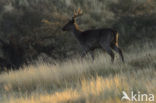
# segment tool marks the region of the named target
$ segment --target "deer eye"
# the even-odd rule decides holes
[[[72,23],[74,23],[74,20],[69,21]]]

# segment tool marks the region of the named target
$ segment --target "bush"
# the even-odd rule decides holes
[[[83,9],[84,15],[77,21],[80,26],[81,30],[100,28],[105,28],[109,27],[118,30],[120,34],[120,43],[122,47],[126,48],[130,45],[134,44],[134,42],[140,42],[151,41],[155,39],[155,32],[156,7],[154,6],[156,3],[154,0],[123,0],[66,0],[68,1],[62,0],[43,0],[10,0],[6,1],[2,0],[0,2],[0,37],[2,41],[11,46],[12,51],[17,51],[12,54],[4,53],[2,59],[8,60],[15,65],[14,61],[19,61],[17,60],[11,61],[12,55],[17,58],[19,50],[22,50],[22,56],[20,60],[21,61],[20,66],[24,63],[28,63],[27,61],[35,60],[43,53],[48,56],[54,59],[61,60],[73,56],[81,51],[77,42],[72,35],[68,32],[65,33],[60,30],[66,22],[70,19],[73,13],[73,10],[79,7]],[[3,52],[8,52],[2,45],[0,50]]]

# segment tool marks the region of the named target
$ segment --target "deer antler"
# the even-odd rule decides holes
[[[74,14],[73,19],[75,19],[75,18],[80,16],[84,13],[83,12],[79,7],[77,11],[77,13],[74,9]]]

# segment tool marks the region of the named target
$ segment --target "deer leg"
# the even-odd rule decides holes
[[[122,59],[122,62],[124,62],[124,57],[121,49],[115,45],[113,45],[111,46],[113,50],[114,50],[119,54],[121,59]]]
[[[82,59],[84,56],[87,56],[85,55],[89,52],[88,51],[87,49],[83,49],[82,53],[81,54]]]
[[[102,45],[101,45],[104,50],[110,55],[112,63],[113,61],[114,63],[114,55],[113,51],[112,51],[110,46]]]
[[[83,51],[81,54],[81,56],[82,58],[86,56],[89,51]],[[94,55],[92,51],[90,53],[92,60],[94,60]]]
[[[83,57],[87,54],[86,51],[84,51],[81,53],[81,57]]]
[[[94,55],[93,51],[90,52],[92,60],[94,60]]]
[[[107,48],[105,49],[107,53],[111,56],[111,61],[114,62],[114,54],[112,50],[110,49],[112,48]]]

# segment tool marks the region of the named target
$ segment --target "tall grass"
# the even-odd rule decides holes
[[[0,0],[0,36],[6,40],[13,36],[12,42],[18,40],[17,44],[21,44],[24,49],[25,56],[22,58],[27,59],[39,56],[44,53],[50,56],[45,56],[45,57],[62,58],[70,56],[78,52],[80,49],[74,38],[68,33],[61,32],[62,27],[71,17],[73,13],[73,9],[82,8],[84,12],[83,16],[76,21],[80,24],[80,28],[84,30],[97,28],[110,27],[118,30],[120,34],[119,41],[124,49],[124,54],[126,62],[123,64],[117,55],[113,65],[110,61],[110,57],[106,54],[98,53],[94,61],[92,61],[90,56],[83,59],[79,57],[62,61],[64,62],[53,61],[53,64],[47,63],[46,61],[42,60],[30,65],[21,67],[20,70],[14,71],[4,72],[0,74],[0,103],[120,103],[123,90],[130,94],[131,91],[145,93],[153,93],[156,97],[156,50],[155,46],[152,42],[155,38],[155,14],[156,9],[154,0],[101,0],[8,0],[7,2],[4,0]],[[136,42],[138,46],[134,46]],[[50,48],[50,50],[44,49],[46,48]],[[144,43],[148,41],[148,44]]]
[[[147,48],[146,49],[142,49],[138,52],[134,52],[124,53],[125,55],[126,62],[124,65],[120,60],[117,55],[115,63],[112,64],[109,57],[107,55],[99,53],[94,61],[90,60],[89,56],[84,59],[76,59],[68,60],[62,63],[57,63],[54,65],[45,63],[40,61],[38,64],[27,66],[20,70],[16,71],[11,71],[8,73],[2,73],[0,76],[0,94],[1,96],[0,101],[3,103],[52,103],[50,102],[57,103],[105,103],[120,103],[123,90],[130,94],[132,90],[136,92],[140,91],[142,93],[149,93],[156,94],[155,88],[156,88],[155,81],[156,74],[155,69],[156,63],[155,58],[156,60],[155,48],[151,49]]]

